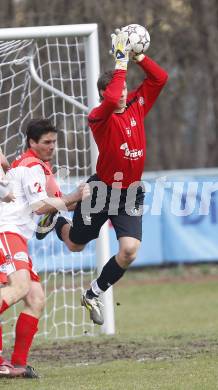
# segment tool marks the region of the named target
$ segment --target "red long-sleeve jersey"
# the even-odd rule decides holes
[[[141,85],[135,90],[127,94],[127,104],[124,113],[115,113],[114,111],[117,107],[123,89],[126,76],[126,71],[122,70],[115,70],[111,81],[108,85],[104,93],[104,98],[101,104],[92,110],[88,117],[88,121],[96,143],[98,147],[99,153],[96,170],[98,178],[110,186],[115,180],[115,174],[120,171],[123,177],[122,182],[122,188],[128,188],[131,183],[141,180],[145,159],[146,145],[146,141],[144,125],[144,119],[156,100],[168,77],[167,73],[161,67],[148,57],[146,56],[139,64],[146,73],[146,77]]]

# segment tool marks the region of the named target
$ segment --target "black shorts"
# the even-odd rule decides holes
[[[142,209],[144,198],[144,188],[140,185],[134,195],[134,200],[132,201],[127,195],[127,190],[120,190],[116,199],[116,193],[113,192],[113,202],[115,198],[116,200],[110,207],[111,193],[111,187],[107,186],[106,191],[107,192],[104,205],[100,211],[96,213],[89,212],[87,215],[81,207],[81,202],[78,203],[74,212],[71,230],[70,228],[69,237],[72,243],[84,245],[94,239],[98,238],[102,226],[109,218],[115,230],[117,239],[121,237],[132,237],[142,241]],[[96,203],[97,195],[96,187],[93,187],[91,202],[91,208],[95,207]],[[89,178],[88,182],[91,184],[95,181],[101,182],[96,175],[94,175]],[[131,212],[126,213],[126,207],[128,207],[128,201],[131,208]]]

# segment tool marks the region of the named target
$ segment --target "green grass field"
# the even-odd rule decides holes
[[[166,389],[181,390],[213,390],[218,389],[218,271],[216,266],[196,266],[191,269],[175,268],[177,269],[128,272],[123,279],[114,289],[116,325],[116,336],[83,337],[61,342],[50,342],[44,343],[35,341],[30,358],[31,363],[39,372],[42,377],[38,380],[27,380],[22,379],[10,380],[1,379],[0,389],[15,390],[27,389],[48,390],[58,389],[65,390],[141,390]]]

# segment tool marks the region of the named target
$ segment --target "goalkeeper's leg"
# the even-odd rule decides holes
[[[116,255],[109,259],[102,269],[101,273],[97,279],[92,281],[90,289],[86,291],[82,299],[82,304],[84,304],[90,312],[90,316],[93,321],[98,324],[104,323],[100,305],[96,306],[96,301],[100,303],[100,295],[122,278],[129,265],[133,262],[136,257],[137,253],[142,237],[142,220],[141,216],[117,215],[119,216],[110,216],[113,225],[119,242],[119,251]],[[93,302],[93,306],[91,309],[91,302]]]
[[[140,241],[134,239],[130,237],[123,237],[120,244],[122,247],[117,255],[110,258],[103,268],[101,273],[97,279],[92,281],[90,288],[83,294],[81,302],[90,312],[90,318],[95,324],[102,325],[104,322],[101,300],[100,299],[100,295],[122,278],[129,264],[135,259],[138,246]]]
[[[70,251],[75,252],[79,252],[83,250],[87,243],[97,238],[99,234],[101,228],[108,218],[107,213],[97,213],[90,216],[88,224],[84,223],[85,216],[82,215],[81,208],[81,202],[78,202],[73,215],[72,223],[70,223],[62,216],[57,219],[55,226],[56,234],[60,240],[64,241]]]
[[[107,213],[100,213],[92,215],[90,220],[90,224],[87,225],[85,224],[81,215],[80,207],[79,204],[75,211],[71,227],[63,218],[58,218],[55,228],[58,236],[67,245],[69,250],[74,251],[80,251],[84,248],[86,244],[92,240],[98,238],[101,227],[106,221],[108,217]],[[94,295],[91,296],[84,291],[81,301],[82,306],[86,307],[90,314],[90,318],[93,322],[97,324],[102,325],[104,321],[102,310],[102,304],[98,296]]]

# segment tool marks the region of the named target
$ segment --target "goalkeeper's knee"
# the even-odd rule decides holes
[[[67,220],[62,216],[59,216],[56,222],[55,226],[55,230],[58,237],[62,242],[63,240],[61,233],[62,229],[64,225],[69,224]]]

